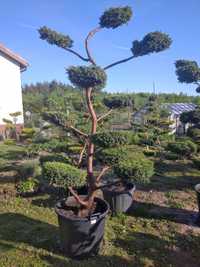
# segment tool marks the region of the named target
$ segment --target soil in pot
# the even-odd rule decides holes
[[[103,200],[99,198],[95,198],[94,205],[91,214],[86,216],[86,214],[83,210],[80,214],[80,208],[75,201],[73,197],[70,197],[66,200],[68,201],[64,200],[57,203],[55,210],[58,216],[58,220],[60,229],[61,244],[64,254],[70,257],[78,259],[82,259],[90,257],[98,254],[100,247],[101,242],[103,238],[104,233],[105,219],[107,214],[109,210],[109,205]]]
[[[115,214],[125,212],[127,212],[131,205],[132,205],[134,192],[135,190],[135,185],[132,183],[120,183],[107,187],[106,186],[103,190],[104,199],[109,203],[112,213]]]

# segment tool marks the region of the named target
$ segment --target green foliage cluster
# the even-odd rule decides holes
[[[79,187],[86,184],[86,172],[71,165],[65,163],[59,162],[54,162],[56,161],[52,162],[45,162],[43,165],[42,171],[44,179],[46,179],[48,182],[52,184],[56,184],[57,186],[66,187],[72,186],[73,187]]]
[[[131,99],[130,95],[116,95],[112,96],[108,96],[104,97],[103,102],[105,106],[111,109],[115,109],[127,107],[131,107],[134,106],[134,100],[133,96]]]
[[[193,157],[193,160],[192,158],[194,166],[198,169],[200,169],[200,158],[198,157]]]
[[[187,135],[192,138],[192,139],[196,141],[199,140],[200,140],[200,129],[194,126],[192,127],[190,127],[187,132]]]
[[[16,144],[16,140],[14,139],[6,139],[5,141],[4,139],[4,144],[7,145],[11,145],[11,146]]]
[[[181,157],[187,156],[191,156],[191,155],[196,153],[197,151],[197,145],[191,141],[189,140],[184,140],[182,141],[178,141],[169,143],[167,147],[168,150],[179,155]]]
[[[26,193],[33,192],[37,190],[39,186],[39,181],[36,179],[27,179],[29,180],[22,181],[18,184],[16,188],[18,193],[21,194]]]
[[[40,156],[40,164],[42,165],[46,162],[52,162],[52,161],[65,163],[69,163],[69,164],[71,163],[71,159],[67,156],[62,154],[47,154],[49,155],[44,155]]]
[[[136,57],[146,55],[152,53],[157,53],[165,50],[169,48],[172,43],[172,39],[167,34],[157,31],[156,32],[152,32],[147,34],[141,41],[137,41],[137,40],[133,42],[133,45],[131,50],[134,56]]]
[[[110,148],[104,149],[99,152],[98,151],[97,157],[101,162],[107,165],[111,166],[120,163],[118,162],[127,156],[127,154],[128,154],[126,149],[122,147],[118,147],[120,148]]]
[[[79,66],[77,67],[73,66],[69,68],[68,69],[67,71],[69,78],[73,85],[77,86],[80,88],[84,88],[84,89],[92,87],[93,88],[97,89],[101,89],[105,87],[107,76],[104,70],[100,67],[91,65],[92,66]]]
[[[177,78],[178,76],[178,81],[182,83],[195,83],[199,81],[200,79],[200,69],[196,61],[184,60],[177,60],[175,63]]]
[[[110,132],[104,132],[93,135],[91,137],[92,142],[96,145],[100,147],[105,148],[114,147],[122,145],[136,144],[139,142],[138,137],[137,135],[130,131],[112,131]]]
[[[113,8],[111,8],[105,11],[101,17],[100,16],[100,21],[99,23],[102,28],[110,28],[114,29],[118,27],[128,23],[132,16],[132,11],[131,7],[127,6],[123,7]]]
[[[45,26],[42,26],[38,31],[42,40],[46,40],[49,44],[56,45],[59,47],[66,49],[67,48],[71,48],[73,45],[73,41],[68,35],[64,35],[61,33],[59,33]]]
[[[122,160],[116,165],[114,167],[114,171],[117,175],[119,177],[123,180],[126,181],[136,182],[143,183],[149,182],[150,177],[152,177],[154,173],[154,165],[152,161],[147,159],[142,153],[134,153],[136,154],[131,154],[129,157]]]
[[[39,164],[37,160],[28,160],[18,167],[17,168],[18,175],[20,179],[24,180],[30,177],[37,177],[40,173],[40,168]]]

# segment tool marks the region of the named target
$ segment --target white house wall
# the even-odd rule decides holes
[[[22,94],[21,81],[21,77],[20,66],[5,56],[0,52],[0,125],[5,123],[1,120],[3,120],[3,118],[10,119],[9,113],[17,112],[19,111],[23,113]],[[22,124],[23,124],[23,115],[19,116],[17,122],[17,123]]]

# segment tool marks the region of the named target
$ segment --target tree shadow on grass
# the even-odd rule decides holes
[[[139,232],[133,232],[129,231],[124,239],[120,237],[115,240],[114,243],[117,247],[122,247],[130,254],[134,254],[134,266],[142,267],[146,266],[163,267],[169,266],[180,267],[199,267],[200,261],[199,257],[198,257],[200,250],[197,250],[195,256],[192,250],[196,247],[196,249],[200,249],[200,246],[197,247],[198,243],[200,242],[200,238],[195,236],[187,236],[176,233],[176,235],[170,239],[165,240],[155,235]]]
[[[8,241],[16,243],[16,247],[18,243],[24,243],[39,249],[43,249],[47,250],[51,252],[58,253],[60,252],[58,242],[59,233],[58,232],[58,227],[41,221],[30,218],[20,214],[14,213],[5,213],[0,215],[0,239],[4,241]]]
[[[159,175],[161,176],[154,176],[149,184],[142,185],[138,185],[137,188],[143,191],[149,191],[151,190],[163,192],[167,192],[173,190],[181,190],[190,189],[192,190],[196,184],[200,183],[200,176],[163,176]]]
[[[0,215],[0,248],[1,252],[5,252],[16,248],[23,252],[23,248],[19,245],[24,244],[36,248],[40,258],[42,262],[48,262],[49,265],[53,267],[88,267],[107,266],[112,267],[116,266],[121,267],[131,267],[133,266],[130,260],[121,257],[115,256],[105,256],[101,255],[82,261],[78,261],[67,258],[63,256],[60,249],[58,227],[41,221],[30,218],[20,214],[14,213],[5,213]],[[46,253],[42,252],[41,249],[48,251]]]
[[[190,225],[191,226],[197,226],[195,222],[198,216],[198,213],[194,211],[191,211],[179,208],[173,208],[162,206],[156,205],[152,203],[146,203],[134,201],[133,205],[129,208],[128,213],[129,215],[133,215],[135,217],[148,218],[152,218],[162,220],[167,220],[182,224]]]

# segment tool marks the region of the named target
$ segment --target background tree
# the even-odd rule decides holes
[[[184,60],[177,60],[175,63],[176,70],[176,74],[179,82],[184,83],[190,84],[191,83],[197,85],[196,92],[199,93],[200,93],[200,69],[197,62],[196,61]]]
[[[89,43],[96,33],[106,28],[114,29],[128,23],[132,16],[132,9],[128,6],[123,7],[111,8],[106,10],[100,18],[98,26],[89,32],[85,40],[85,44],[86,56],[84,56],[72,49],[73,45],[73,40],[67,35],[62,34],[44,26],[39,29],[40,38],[46,41],[52,45],[56,45],[61,48],[73,54],[90,65],[84,66],[73,66],[68,68],[67,71],[68,76],[73,85],[82,90],[85,96],[87,107],[91,121],[90,126],[91,124],[90,134],[83,132],[71,125],[70,127],[73,127],[73,131],[80,135],[84,138],[87,148],[87,181],[89,188],[88,196],[84,199],[80,198],[73,189],[72,186],[68,187],[70,191],[79,204],[83,207],[90,210],[93,204],[95,192],[99,187],[99,183],[100,179],[108,168],[104,166],[102,170],[98,175],[95,175],[93,162],[94,158],[94,144],[89,136],[96,134],[98,123],[105,119],[110,113],[102,115],[98,117],[94,109],[93,98],[94,93],[99,91],[105,87],[107,78],[106,70],[136,58],[142,56],[163,51],[169,48],[172,42],[171,38],[167,34],[160,32],[152,32],[148,34],[140,41],[137,40],[133,42],[132,48],[130,50],[132,54],[127,58],[114,62],[104,67],[98,66],[94,57],[90,50]]]

